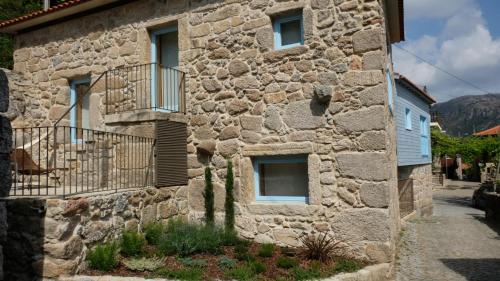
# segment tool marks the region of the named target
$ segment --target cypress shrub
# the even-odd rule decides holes
[[[234,179],[232,165],[232,161],[228,159],[227,168],[227,174],[225,186],[226,191],[225,202],[225,230],[230,231],[234,230],[235,219],[234,208],[234,196],[233,192],[234,186]]]
[[[207,224],[212,225],[214,224],[214,193],[212,179],[212,175],[211,170],[209,166],[208,165],[205,169],[205,189],[203,193],[205,206],[205,219]]]

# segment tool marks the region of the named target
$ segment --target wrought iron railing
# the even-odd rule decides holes
[[[144,109],[150,109],[171,112],[178,112],[185,113],[186,106],[185,87],[186,73],[174,68],[166,67],[154,63],[138,65],[119,68],[107,71],[105,79],[106,83],[106,93],[105,106],[107,114],[119,113]]]
[[[22,128],[13,130],[13,141],[14,147],[11,157],[13,179],[10,196],[65,196],[83,193],[106,191],[116,191],[131,188],[140,188],[153,186],[154,174],[154,138],[135,136],[65,126],[49,127]]]

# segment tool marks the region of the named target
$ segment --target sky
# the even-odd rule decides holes
[[[491,93],[500,93],[500,0],[404,0],[405,8],[405,42],[396,44],[393,50],[393,58],[396,71],[402,74],[419,85],[426,86],[430,94],[440,102],[464,95],[472,95],[485,94],[484,90]],[[484,91],[479,90],[444,73],[396,47],[403,48],[447,71],[479,87]]]

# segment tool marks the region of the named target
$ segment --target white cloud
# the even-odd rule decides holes
[[[485,23],[482,13],[471,1],[455,0],[461,2],[463,6],[447,17],[445,26],[438,36],[434,37],[425,35],[418,39],[403,43],[402,47],[444,69],[488,91],[495,92],[500,92],[500,80],[497,75],[500,71],[500,38],[493,38]],[[484,93],[444,73],[401,50],[394,48],[394,58],[396,70],[420,85],[427,85],[432,94],[440,101],[444,101],[454,97],[470,94],[484,94]],[[408,3],[419,3],[421,9],[432,1],[422,0],[424,1],[408,1]]]
[[[472,7],[474,4],[473,0],[406,0],[404,6],[405,4],[406,17],[411,20],[416,19],[444,19],[448,18],[464,8],[465,7]]]

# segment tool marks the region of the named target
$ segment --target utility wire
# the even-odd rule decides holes
[[[393,45],[395,47],[413,56],[427,64],[450,76],[474,88],[487,94],[491,93],[490,92],[485,90],[478,86],[444,69],[432,63],[412,52],[404,48],[399,46]]]

